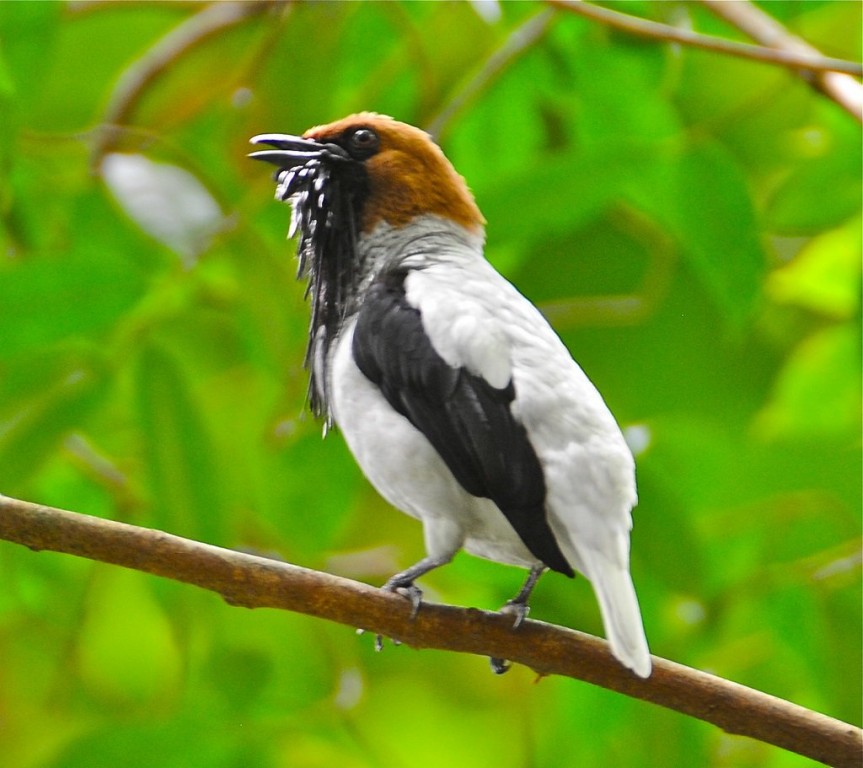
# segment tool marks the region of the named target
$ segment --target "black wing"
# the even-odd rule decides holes
[[[523,426],[513,417],[510,406],[516,394],[512,382],[498,390],[481,377],[446,363],[436,352],[424,331],[419,311],[408,304],[404,289],[405,273],[390,273],[380,278],[369,289],[359,313],[353,339],[353,358],[364,375],[378,386],[390,405],[425,435],[463,488],[470,494],[491,499],[498,506],[531,553],[551,569],[573,576],[573,571],[560,550],[547,521],[545,509],[546,490],[542,468]]]

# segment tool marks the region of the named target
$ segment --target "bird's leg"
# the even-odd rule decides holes
[[[410,600],[412,607],[410,618],[414,619],[418,613],[421,605],[423,592],[413,581],[434,569],[450,562],[452,556],[446,557],[426,557],[409,568],[392,576],[380,589],[401,594]],[[382,649],[382,635],[376,635],[375,647],[378,652]]]
[[[532,567],[528,576],[524,584],[521,589],[515,597],[507,602],[499,611],[502,613],[515,615],[515,620],[513,628],[516,629],[523,623],[529,612],[529,608],[528,601],[532,592],[538,581],[547,568],[543,565],[537,565]]]
[[[517,629],[523,622],[529,612],[528,600],[539,579],[546,570],[545,565],[537,565],[532,567],[524,584],[516,596],[510,600],[500,609],[500,613],[515,615],[513,629]],[[502,674],[509,670],[510,665],[507,660],[490,656],[489,660],[493,673]]]
[[[392,576],[381,588],[386,591],[396,592],[405,596],[411,601],[413,609],[411,615],[412,619],[416,617],[422,602],[422,590],[414,584],[415,580],[436,568],[446,564],[450,561],[452,557],[426,557],[409,568]]]

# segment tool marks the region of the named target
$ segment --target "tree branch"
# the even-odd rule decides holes
[[[550,4],[639,36],[687,45],[724,54],[770,63],[794,69],[802,69],[814,71],[836,71],[858,76],[863,75],[863,65],[841,59],[825,57],[807,44],[807,50],[791,49],[785,46],[763,47],[712,36],[615,11],[580,0],[545,0]],[[705,4],[724,6],[730,4],[725,0],[702,0]],[[748,5],[747,0],[735,0],[734,5]]]
[[[115,85],[101,121],[103,130],[97,134],[91,158],[91,167],[96,168],[104,155],[112,150],[118,136],[123,130],[134,108],[147,88],[174,63],[196,46],[253,15],[266,11],[271,4],[268,0],[252,0],[235,2],[218,2],[205,5],[203,9],[174,27],[123,72]]]
[[[648,680],[640,680],[613,660],[604,641],[582,633],[535,621],[527,621],[515,632],[510,618],[500,614],[425,603],[415,619],[410,618],[410,604],[401,597],[364,584],[269,559],[215,547],[157,531],[0,496],[0,538],[37,550],[46,549],[122,566],[201,587],[219,594],[233,606],[278,608],[303,613],[394,638],[417,648],[434,648],[511,659],[544,675],[557,674],[579,679],[710,722],[730,733],[749,736],[839,768],[858,766],[863,749],[863,731],[851,725],[735,683],[654,656],[654,672]]]
[[[711,10],[763,45],[754,45],[703,34],[615,11],[580,0],[545,0],[550,4],[638,36],[666,41],[786,67],[796,71],[858,120],[863,120],[863,86],[850,76],[863,77],[863,64],[824,56],[816,49],[790,33],[778,22],[746,0],[700,0]]]
[[[796,53],[813,58],[822,56],[819,51],[800,38],[792,34],[771,16],[746,0],[729,3],[716,0],[702,0],[703,4],[713,13],[760,43],[774,50]],[[849,75],[860,75],[860,70],[851,71],[832,67],[825,70],[808,67],[804,73],[811,85],[834,101],[857,120],[863,122],[863,86]]]

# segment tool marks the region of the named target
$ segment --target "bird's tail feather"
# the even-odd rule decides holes
[[[623,664],[641,677],[646,678],[650,676],[652,665],[637,598],[632,580],[628,570],[599,555],[587,570],[599,604],[605,629],[613,654]]]

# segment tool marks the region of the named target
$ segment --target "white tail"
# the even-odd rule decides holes
[[[628,570],[613,563],[601,555],[593,555],[587,564],[587,575],[590,579],[599,604],[606,633],[613,653],[618,660],[640,677],[646,678],[650,676],[652,665],[639,607],[633,583]]]

